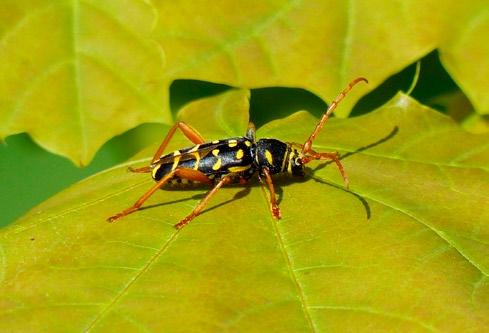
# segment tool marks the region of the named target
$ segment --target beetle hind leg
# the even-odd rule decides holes
[[[192,143],[197,144],[201,144],[205,141],[199,132],[191,127],[191,126],[182,121],[178,121],[171,127],[166,136],[153,156],[152,163],[155,163],[159,159],[161,155],[168,145],[175,133],[178,128]]]
[[[206,175],[199,171],[191,169],[181,168],[177,168],[170,172],[155,184],[144,194],[130,207],[126,209],[119,213],[112,216],[107,219],[108,222],[113,222],[140,209],[140,208],[145,201],[159,189],[161,188],[176,176],[177,177],[182,179],[186,179],[199,182],[206,184],[211,184],[212,182]]]

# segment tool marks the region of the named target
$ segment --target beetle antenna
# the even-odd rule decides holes
[[[311,150],[313,140],[314,140],[337,106],[350,91],[355,85],[361,81],[368,83],[367,79],[363,77],[358,77],[351,81],[348,85],[333,101],[329,106],[326,112],[324,113],[316,127],[303,146],[302,151],[303,154],[310,152]]]

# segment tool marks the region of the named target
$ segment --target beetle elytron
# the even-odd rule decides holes
[[[273,218],[280,219],[281,215],[277,202],[271,175],[279,173],[289,173],[295,176],[304,176],[304,166],[312,160],[331,160],[335,162],[344,180],[346,187],[348,187],[348,178],[340,161],[338,152],[315,152],[312,148],[312,143],[338,104],[359,81],[369,82],[364,78],[360,77],[352,81],[334,100],[323,115],[312,133],[303,145],[295,143],[285,143],[273,138],[256,140],[254,125],[250,122],[245,136],[206,142],[198,132],[183,122],[178,122],[171,128],[155,154],[150,165],[137,169],[130,168],[131,172],[146,173],[151,173],[156,184],[151,188],[132,206],[115,215],[108,218],[109,223],[115,221],[139,209],[144,202],[155,192],[168,183],[180,184],[203,183],[213,187],[188,216],[174,226],[178,229],[182,228],[201,212],[209,200],[222,186],[233,183],[244,183],[257,173],[261,182],[265,181],[269,189],[270,195],[270,209]],[[161,156],[173,136],[178,127],[186,137],[196,145]]]

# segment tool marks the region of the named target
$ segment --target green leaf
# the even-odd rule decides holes
[[[488,135],[475,135],[464,132],[449,118],[419,104],[405,95],[399,94],[385,106],[365,116],[348,119],[331,119],[315,142],[314,148],[322,151],[341,150],[342,160],[351,180],[351,191],[345,190],[335,164],[312,164],[305,179],[274,178],[284,219],[277,222],[270,217],[266,190],[255,181],[246,186],[230,186],[219,191],[202,214],[179,232],[171,227],[192,210],[206,190],[202,189],[158,191],[146,202],[143,209],[113,224],[105,223],[107,217],[129,206],[152,185],[148,175],[127,173],[125,167],[146,165],[155,147],[141,154],[138,159],[88,178],[47,201],[13,224],[0,231],[0,332],[50,331],[237,332],[345,332],[358,331],[481,332],[489,330],[489,205],[489,154]],[[245,132],[245,121],[235,125],[214,120],[213,113],[223,113],[222,119],[234,119],[244,112],[247,104],[247,92],[232,91],[220,96],[222,105],[242,105],[238,108],[219,108],[219,99],[202,100],[188,106],[181,117],[198,129],[215,127],[215,133]],[[270,123],[258,130],[258,137],[274,137],[302,143],[318,121],[304,111],[287,118]],[[169,150],[190,145],[181,135],[177,135]],[[192,116],[192,110],[201,109],[199,120]],[[215,135],[205,132],[210,140]]]
[[[430,105],[434,105],[444,111],[459,123],[466,130],[472,133],[485,133],[489,132],[489,115],[480,115],[475,112],[470,102],[466,97],[466,96],[459,91],[455,91],[455,92],[444,94],[430,100]]]
[[[20,132],[28,132],[38,144],[48,150],[65,156],[80,165],[89,163],[98,148],[110,138],[144,122],[170,122],[169,110],[163,111],[164,92],[162,79],[162,50],[149,37],[156,20],[154,9],[144,1],[137,0],[111,1],[77,0],[72,1],[24,0],[8,0],[1,3],[0,19],[0,138]]]
[[[165,73],[168,82],[181,78],[204,80],[251,88],[275,86],[300,87],[311,91],[330,102],[342,88],[355,77],[364,76],[370,80],[372,90],[390,76],[416,61],[434,49],[438,49],[443,63],[480,113],[489,113],[489,96],[486,92],[489,82],[489,45],[485,38],[489,33],[489,8],[486,0],[447,1],[441,6],[438,0],[392,1],[295,1],[283,0],[262,2],[252,1],[237,3],[233,1],[174,1],[154,0],[160,16],[154,36],[166,50],[168,63]],[[347,116],[354,104],[367,91],[355,90],[351,95],[337,115]]]
[[[199,132],[206,138],[218,139],[228,137],[239,136],[243,135],[249,120],[249,102],[250,94],[248,90],[230,90],[230,91],[216,96],[202,99],[191,103],[182,108],[178,115],[179,119],[193,123],[199,128]]]

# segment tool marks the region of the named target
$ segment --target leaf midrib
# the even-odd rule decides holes
[[[181,229],[180,230],[174,231],[164,244],[159,249],[156,253],[152,255],[149,259],[128,282],[96,316],[88,325],[84,332],[89,332],[99,324],[103,319],[119,302],[127,293],[130,288],[138,281],[140,277],[148,271],[153,265],[166,251],[176,239]],[[279,248],[284,260],[290,278],[296,289],[297,295],[302,308],[305,320],[311,332],[315,333],[317,331],[311,316],[302,284],[299,279],[293,267],[291,254],[287,251],[283,237],[277,224],[277,220],[272,220],[273,229]]]
[[[82,144],[80,156],[80,164],[87,158],[88,152],[88,147],[86,126],[85,119],[84,115],[82,111],[81,100],[81,79],[80,60],[76,56],[79,52],[79,43],[77,38],[80,34],[80,5],[78,0],[73,0],[72,5],[72,51],[74,60],[73,62],[75,93],[75,110],[77,113],[79,121],[80,132],[81,142]]]
[[[313,332],[317,332],[316,328],[312,319],[312,318],[304,291],[303,286],[298,277],[292,263],[292,258],[291,254],[287,250],[284,240],[283,236],[280,231],[277,220],[270,218],[278,245],[281,252],[290,277],[296,289],[297,295],[300,302],[305,319],[312,333]],[[266,198],[266,194],[264,193],[265,198],[268,202],[268,198]],[[263,187],[262,185],[262,190],[265,191]]]

